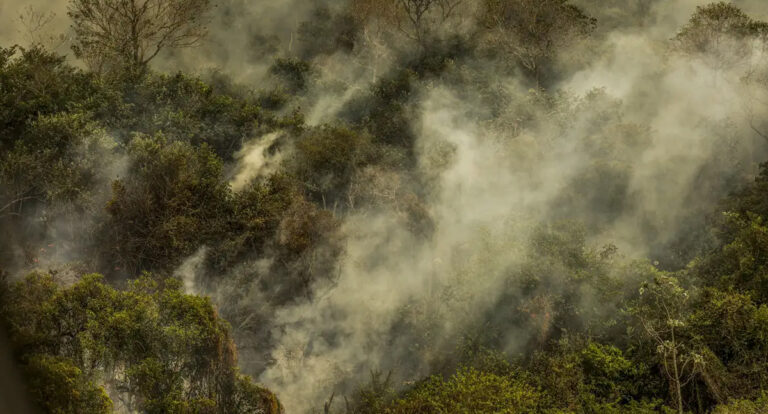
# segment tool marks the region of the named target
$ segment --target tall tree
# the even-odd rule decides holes
[[[753,19],[737,7],[732,4],[724,2],[718,2],[703,6],[699,6],[686,25],[681,29],[673,40],[675,49],[685,54],[703,58],[709,65],[718,69],[725,69],[741,63],[748,63],[752,54],[757,51],[762,51],[765,46],[765,42],[768,37],[768,23]],[[758,41],[756,50],[752,41]]]
[[[520,67],[538,83],[541,81],[547,66],[551,63],[559,50],[590,34],[594,29],[597,22],[567,0],[485,0],[483,9],[480,16],[480,21],[484,27],[484,42],[487,49],[495,53],[507,53],[514,57]]]
[[[675,277],[659,273],[654,279],[653,283],[646,283],[640,290],[641,299],[638,306],[631,311],[637,316],[646,334],[657,346],[657,351],[662,369],[669,381],[670,387],[675,399],[677,410],[680,414],[684,413],[683,400],[683,387],[693,380],[704,362],[702,355],[690,345],[686,332],[690,303],[690,296]]]
[[[398,0],[397,5],[403,18],[398,21],[398,27],[406,36],[424,46],[429,36],[442,25],[452,18],[459,11],[458,8],[461,4],[463,0]]]
[[[148,64],[163,48],[174,48],[192,46],[199,42],[206,33],[206,13],[210,6],[210,0],[71,0],[68,13],[73,20],[73,27],[76,37],[74,52],[96,70],[104,70],[113,65],[120,65],[135,73],[142,73]]]
[[[464,0],[397,0],[393,1],[353,0],[350,4],[350,13],[358,23],[365,27],[372,26],[368,30],[382,24],[396,31],[401,35],[425,48],[446,25],[456,25],[463,18],[467,16],[471,3]]]

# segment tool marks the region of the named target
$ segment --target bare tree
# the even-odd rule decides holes
[[[462,4],[463,0],[398,0],[397,4],[404,18],[399,20],[398,28],[408,37],[421,45],[425,43],[430,35],[455,16],[458,6]]]
[[[394,3],[377,0],[351,0],[349,4],[349,13],[360,28],[358,43],[356,47],[361,58],[357,60],[360,65],[370,70],[372,84],[377,81],[380,68],[391,56],[388,40],[389,29],[396,26],[396,10]]]
[[[32,6],[28,6],[23,9],[18,18],[18,21],[23,29],[18,30],[31,45],[38,45],[50,50],[57,50],[70,40],[67,35],[63,33],[55,33],[52,29],[52,24],[56,18],[56,14],[52,12],[44,12],[37,9]]]
[[[76,39],[73,49],[76,55],[84,59],[95,70],[105,70],[111,65],[118,65],[134,73],[143,73],[149,63],[163,48],[175,48],[192,46],[199,42],[206,33],[206,13],[210,6],[210,0],[71,0],[68,13],[73,20],[73,27]]]
[[[458,23],[463,17],[468,17],[469,13],[465,13],[470,2],[463,0],[391,0],[387,1],[375,0],[352,0],[350,7],[352,14],[363,27],[382,25],[386,27],[393,27],[402,35],[423,47],[427,44],[432,36],[444,29],[447,24]]]

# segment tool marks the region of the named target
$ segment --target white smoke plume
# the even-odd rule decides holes
[[[418,137],[420,169],[424,177],[432,177],[425,205],[434,222],[434,235],[424,238],[409,231],[396,211],[383,209],[357,210],[345,218],[346,249],[337,286],[323,297],[278,310],[272,364],[259,379],[277,392],[289,412],[309,412],[341,388],[346,378],[364,382],[370,369],[394,370],[405,379],[416,379],[428,373],[428,352],[459,346],[460,333],[479,320],[480,315],[494,303],[506,271],[517,266],[528,251],[526,223],[545,221],[559,215],[564,194],[576,191],[575,197],[593,197],[573,188],[592,168],[605,167],[597,153],[620,147],[608,168],[618,164],[626,166],[625,191],[632,203],[619,217],[607,218],[590,209],[567,213],[598,223],[589,240],[590,244],[616,243],[624,253],[637,258],[652,256],[649,246],[668,243],[694,208],[712,208],[723,192],[712,194],[696,187],[700,176],[723,174],[729,164],[729,175],[750,176],[766,152],[766,143],[749,128],[749,117],[765,118],[767,108],[760,106],[742,75],[767,66],[759,50],[733,68],[713,68],[703,61],[671,53],[668,41],[700,2],[659,2],[653,7],[656,25],[645,29],[607,33],[593,62],[561,83],[560,88],[574,95],[561,114],[536,114],[540,124],[511,138],[481,124],[473,114],[484,111],[481,104],[450,83],[423,89],[419,103],[421,116],[412,126]],[[430,345],[404,342],[392,337],[396,324],[416,306],[419,323],[439,325],[437,337],[422,338]],[[497,77],[495,83],[519,100],[527,94],[513,78]],[[533,332],[515,332],[508,337],[510,353],[518,349]],[[614,124],[628,129],[615,129],[611,138],[598,128],[602,117],[615,117]],[[557,127],[558,121],[566,121],[568,128]],[[647,126],[646,130],[631,129],[633,125]],[[407,354],[426,353],[408,360]]]
[[[336,284],[319,295],[275,310],[269,361],[259,361],[261,382],[277,393],[289,413],[311,412],[334,392],[350,392],[349,382],[364,381],[370,369],[393,370],[401,379],[417,379],[429,372],[431,355],[457,347],[462,332],[476,324],[497,299],[503,279],[532,252],[527,243],[532,224],[564,217],[579,218],[590,224],[589,245],[615,244],[630,257],[654,256],[653,246],[665,245],[686,226],[692,211],[709,212],[727,191],[728,179],[715,189],[699,187],[709,177],[750,177],[768,152],[766,142],[752,129],[768,118],[765,95],[744,75],[768,69],[763,51],[754,44],[739,44],[750,52],[730,67],[712,67],[706,60],[681,55],[670,49],[670,40],[703,0],[604,2],[583,0],[576,2],[604,21],[634,18],[638,25],[627,28],[606,26],[595,39],[588,63],[559,83],[554,105],[537,107],[537,91],[528,91],[517,78],[496,72],[496,66],[487,62],[455,62],[444,79],[423,87],[414,102],[418,114],[410,126],[417,137],[418,181],[392,180],[397,185],[420,187],[434,230],[428,235],[413,232],[399,208],[385,204],[350,210],[343,220],[346,247]],[[310,2],[261,2],[228,2],[235,14],[219,13],[213,24],[206,54],[194,49],[172,53],[155,63],[157,67],[220,68],[241,83],[263,78],[274,54],[263,35],[276,34],[276,50],[293,51],[297,24],[311,11]],[[381,63],[342,55],[324,57],[320,86],[307,92],[308,122],[312,125],[332,120],[346,103],[371,85],[389,69],[385,52]],[[230,184],[236,190],[270,171],[280,159],[267,151],[281,134],[274,133],[252,141],[239,153],[237,170]],[[510,101],[500,114],[491,116],[480,91],[461,90],[462,84],[449,81],[471,65]],[[592,200],[622,193],[629,202],[617,217],[591,208]],[[201,249],[178,269],[189,292],[206,252]],[[768,15],[768,5],[758,0],[735,2],[756,18]],[[534,332],[508,332],[506,350],[513,354]],[[402,321],[424,328],[424,337],[393,335]],[[21,4],[6,1],[0,5],[0,16],[6,17]],[[3,41],[16,32],[8,22],[0,27]],[[516,128],[524,111],[532,126]],[[255,42],[266,49],[247,55]],[[257,267],[266,269],[270,258],[261,258]],[[257,293],[244,298],[262,300]],[[220,302],[228,299],[214,294]]]
[[[239,191],[254,179],[265,176],[274,171],[282,159],[282,155],[279,151],[274,154],[269,153],[270,148],[281,136],[283,132],[273,132],[261,137],[253,140],[246,144],[236,155],[238,169],[230,183],[233,190]]]

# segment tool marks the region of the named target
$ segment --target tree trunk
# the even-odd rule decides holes
[[[673,367],[674,373],[674,384],[677,398],[678,412],[679,414],[683,414],[683,409],[681,389],[680,378],[680,374],[678,368],[677,353],[675,337],[673,328],[671,332],[672,346]]]

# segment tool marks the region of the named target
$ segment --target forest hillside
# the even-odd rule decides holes
[[[0,5],[0,379],[0,413],[547,413],[665,413],[768,414],[768,2],[756,0],[711,3],[701,0],[4,0]]]

